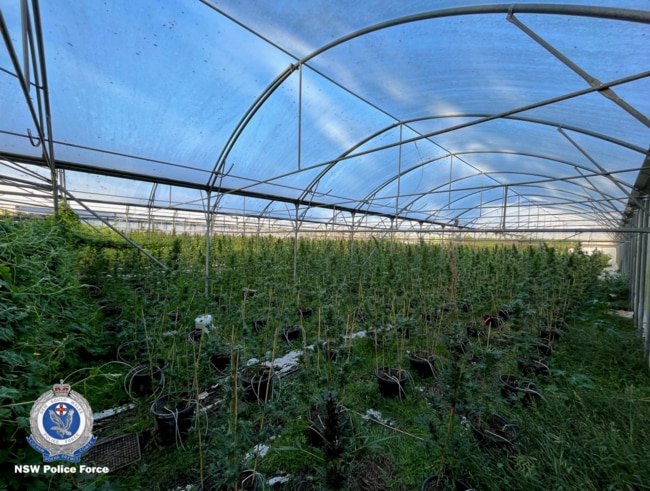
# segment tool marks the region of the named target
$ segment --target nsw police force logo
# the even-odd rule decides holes
[[[70,384],[54,384],[53,389],[41,395],[35,402],[30,413],[30,425],[32,433],[28,438],[28,442],[34,449],[43,454],[43,462],[62,460],[79,463],[81,455],[87,451],[94,445],[96,438],[92,435],[93,415],[89,405],[85,398],[76,392],[70,390]]]

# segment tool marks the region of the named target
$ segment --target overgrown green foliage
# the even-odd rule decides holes
[[[2,314],[8,320],[2,361],[16,377],[3,383],[2,430],[6,439],[26,429],[30,403],[58,377],[72,377],[95,410],[131,401],[136,408],[117,417],[99,436],[138,431],[143,447],[142,460],[110,476],[110,485],[125,489],[168,489],[197,483],[206,476],[233,490],[243,469],[250,467],[265,477],[287,476],[286,490],[417,490],[428,475],[447,474],[483,490],[527,489],[645,489],[650,413],[650,380],[642,359],[642,348],[630,321],[609,312],[626,306],[625,279],[600,275],[608,260],[602,254],[586,255],[578,248],[543,246],[406,244],[385,241],[299,240],[297,279],[293,275],[294,241],[262,236],[215,236],[212,240],[207,292],[204,279],[205,237],[138,232],[131,237],[168,267],[164,270],[108,232],[47,222],[4,223],[3,244],[23,242],[20,254],[3,245],[0,271]],[[193,429],[182,445],[160,448],[152,436],[153,421],[148,409],[155,396],[181,391],[205,395]],[[276,373],[266,404],[244,398],[238,372],[251,359],[275,361],[293,349],[302,351],[298,371],[287,375]],[[403,398],[386,399],[378,391],[374,371],[381,367],[408,368],[407,350],[435,353],[435,377],[422,379],[412,373]],[[528,406],[501,395],[500,373],[524,377],[519,364],[523,355],[536,360],[541,349],[555,349],[547,357],[550,375],[530,375],[542,396]],[[486,446],[475,437],[467,422],[474,415],[498,414],[517,426],[519,441],[507,451]],[[124,391],[121,377],[144,360],[163,369],[164,382],[153,396]],[[310,444],[306,414],[324,393],[330,395],[320,402],[330,405],[329,448]],[[231,352],[231,365],[221,374],[210,368],[210,356],[226,348]],[[215,330],[190,337],[196,315],[212,314]],[[124,365],[110,361],[119,344],[128,342],[134,348]],[[21,464],[40,457],[24,445],[10,457]],[[65,262],[64,274],[43,274],[52,255]],[[289,343],[281,336],[286,326],[302,326],[302,337]],[[95,483],[57,476],[50,482],[81,488]],[[542,332],[562,332],[556,346],[546,341]],[[344,413],[346,434],[335,432]],[[335,362],[330,360],[332,346],[340,348]],[[44,351],[45,339],[55,347]]]
[[[0,431],[4,444],[0,449],[0,461],[8,465],[36,463],[39,456],[27,446],[26,439],[29,433],[29,413],[33,402],[46,390],[61,379],[65,379],[76,389],[91,377],[101,378],[103,387],[111,386],[111,373],[100,372],[100,366],[108,353],[110,343],[100,328],[101,313],[96,304],[91,300],[87,286],[80,283],[74,239],[66,220],[48,220],[6,221],[0,222],[0,374]],[[13,472],[7,472],[7,481],[15,487],[19,482],[33,489],[47,488],[46,484],[14,476]]]

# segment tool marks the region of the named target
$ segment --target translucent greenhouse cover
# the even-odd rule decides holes
[[[618,228],[641,170],[647,164],[650,133],[650,3],[646,0],[595,0],[588,2],[507,3],[460,0],[433,1],[209,0],[75,1],[0,0],[4,44],[0,51],[0,200],[34,207],[50,201],[54,179],[67,198],[90,209],[118,209],[124,206],[201,214],[208,210],[226,214],[327,223],[344,216],[347,222],[434,229],[449,226],[472,230],[522,230],[544,224],[555,228]]]

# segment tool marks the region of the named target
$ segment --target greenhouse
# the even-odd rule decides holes
[[[650,489],[650,101],[650,4],[645,0],[588,0],[509,3],[479,0],[262,1],[258,0],[74,1],[0,0],[0,414],[2,489],[159,490],[627,490]]]

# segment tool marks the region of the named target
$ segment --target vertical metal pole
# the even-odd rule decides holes
[[[639,305],[641,309],[638,316],[641,320],[641,328],[643,332],[644,346],[644,355],[647,362],[650,363],[650,261],[648,261],[649,241],[647,233],[642,233],[643,239],[643,248],[642,252],[643,260],[643,290],[642,300]],[[650,226],[650,219],[648,213],[648,208],[650,204],[650,199],[646,197],[642,200],[643,209],[640,215],[643,224],[643,228],[646,229]]]
[[[630,293],[630,297],[629,301],[631,309],[635,312],[636,306],[637,285],[636,280],[638,261],[638,245],[637,241],[638,237],[638,233],[632,232],[629,238],[629,248],[630,252],[629,261],[629,273]],[[633,211],[630,220],[630,227],[633,228],[637,227],[636,211]]]
[[[507,210],[508,190],[508,185],[504,186],[504,193],[502,211],[502,218],[501,229],[505,231],[506,225]]]
[[[352,214],[351,223],[350,245],[350,258],[352,259],[354,255],[354,251],[355,229],[355,213],[353,210]]]
[[[297,165],[299,171],[301,168],[301,152],[302,130],[302,100],[303,80],[303,76],[302,63],[301,63],[298,70],[299,80],[298,107],[298,120],[297,143]]]
[[[295,211],[294,234],[294,247],[293,270],[293,275],[294,285],[297,281],[297,270],[298,248],[298,235],[299,213],[299,206],[297,202],[295,205]]]
[[[207,190],[207,205],[205,214],[206,226],[206,244],[205,259],[204,282],[204,292],[206,296],[209,294],[209,282],[210,260],[211,239],[212,229],[212,218],[211,195],[211,190]]]
[[[635,327],[640,330],[641,328],[641,322],[639,316],[640,308],[642,304],[643,292],[641,288],[642,281],[641,280],[644,263],[644,255],[642,234],[637,232],[635,239],[635,254],[636,258],[635,262],[634,279],[634,302],[633,306]],[[642,214],[640,209],[636,209],[634,212],[634,220],[635,228],[639,229],[642,224]]]

